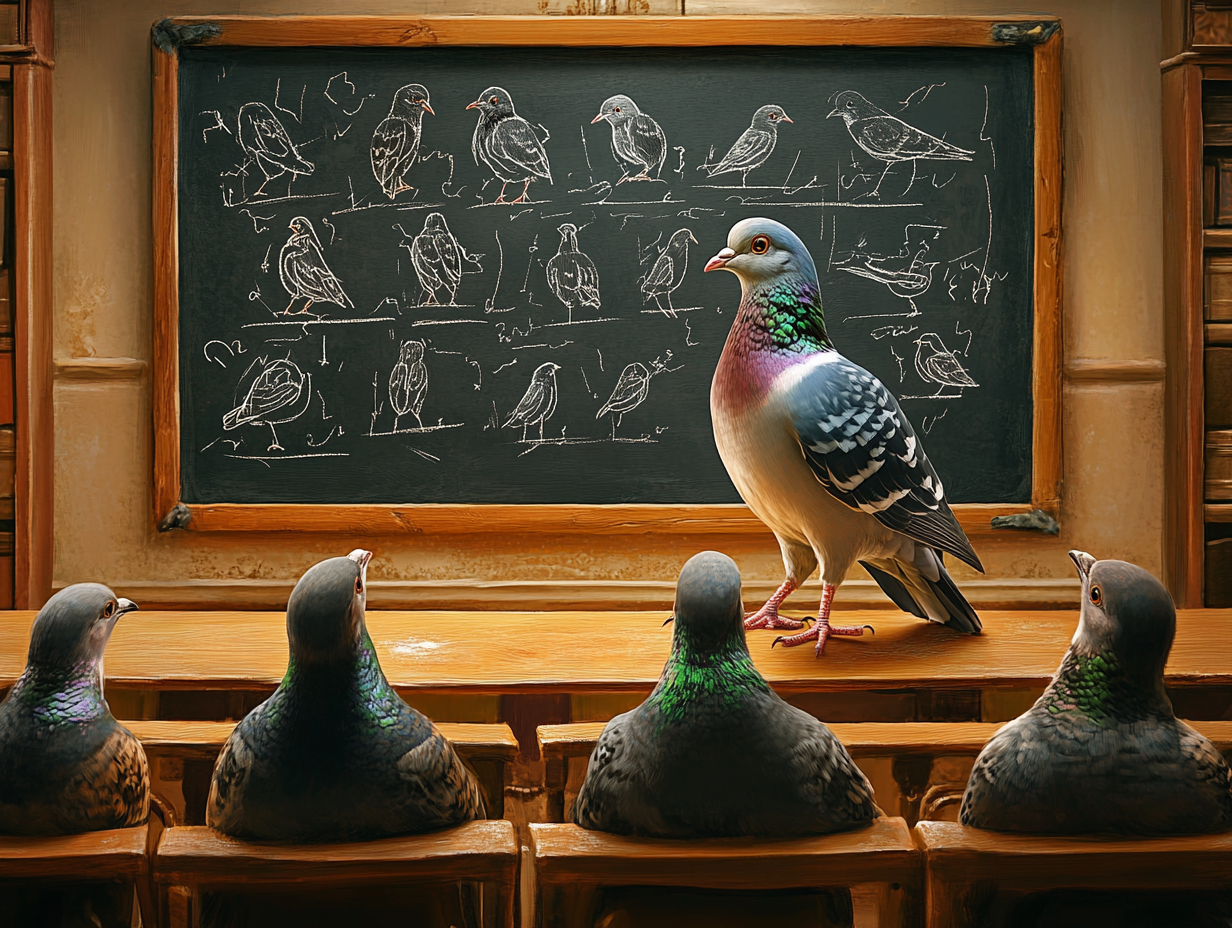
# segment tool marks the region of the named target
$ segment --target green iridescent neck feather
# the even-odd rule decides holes
[[[834,349],[826,329],[820,291],[816,281],[801,277],[790,277],[757,287],[747,296],[746,305],[754,309],[758,318],[753,323],[764,330],[765,347],[779,350],[814,351]]]
[[[735,709],[747,693],[754,691],[768,691],[769,687],[754,667],[739,627],[716,645],[702,648],[686,628],[677,628],[673,640],[673,649],[659,683],[647,701],[657,708],[661,718],[670,722],[685,719],[691,710],[703,702],[726,709]]]
[[[12,698],[24,705],[40,720],[53,725],[82,723],[110,716],[110,711],[99,686],[99,670],[97,661],[84,661],[67,670],[29,667],[14,687]]]
[[[389,718],[395,703],[400,700],[388,683],[380,667],[371,638],[365,630],[357,650],[343,661],[327,665],[299,665],[291,656],[281,689],[287,690],[293,688],[304,700],[319,697],[324,702],[338,708],[348,704],[362,716],[383,719]],[[339,698],[348,693],[352,699]]]
[[[1073,648],[1067,653],[1054,679],[1038,702],[1053,716],[1069,715],[1088,719],[1097,724],[1112,724],[1159,715],[1171,715],[1171,710],[1161,686],[1156,691],[1130,679],[1114,652],[1110,650],[1096,652]]]

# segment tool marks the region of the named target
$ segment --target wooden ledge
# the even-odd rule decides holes
[[[192,885],[225,883],[232,884],[345,883],[390,880],[490,881],[512,885],[516,877],[519,849],[514,826],[507,821],[478,821],[437,833],[364,842],[323,845],[298,845],[248,842],[227,837],[203,826],[169,828],[163,835],[154,858],[154,877],[159,884]]]
[[[1214,889],[1232,886],[1232,832],[1219,835],[1157,838],[1044,837],[988,832],[949,822],[921,821],[914,828],[916,843],[925,854],[929,879],[959,885],[990,879],[1007,888],[1024,889],[1065,888],[1100,889],[1127,888],[1167,888]]]
[[[918,876],[919,856],[903,818],[883,816],[867,828],[826,836],[782,840],[738,839],[679,840],[632,838],[585,830],[573,824],[530,824],[530,846],[538,885],[586,884],[610,886],[623,885],[659,885],[723,889],[783,889],[817,885],[819,880],[832,879],[836,885],[873,882],[914,882]]]
[[[29,879],[72,879],[97,881],[136,880],[146,872],[147,856],[148,824],[132,828],[107,830],[67,836],[47,837],[0,836],[0,880]]]

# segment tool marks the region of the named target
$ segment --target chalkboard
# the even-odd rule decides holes
[[[740,297],[736,278],[701,271],[737,220],[763,214],[788,224],[808,244],[818,267],[829,334],[841,352],[874,373],[899,397],[955,503],[1030,503],[1032,496],[1036,245],[1035,78],[1031,47],[945,48],[757,47],[692,48],[430,47],[401,48],[239,47],[180,47],[177,90],[178,377],[179,499],[185,503],[715,504],[740,502],[713,445],[708,400],[711,378]],[[476,128],[509,101],[518,124],[485,135]]]

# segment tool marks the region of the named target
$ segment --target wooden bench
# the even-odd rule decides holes
[[[910,924],[920,881],[920,858],[905,822],[899,817],[881,818],[866,829],[821,837],[783,840],[715,839],[688,841],[630,838],[589,831],[570,824],[531,824],[529,866],[536,925],[546,928],[589,928],[594,922],[600,889],[627,886],[760,891],[834,888],[851,890],[857,928]]]
[[[211,776],[216,757],[237,723],[223,722],[126,720],[122,723],[141,741],[151,763],[153,789],[174,811],[177,823],[202,824]],[[504,794],[508,767],[518,759],[519,747],[508,724],[438,723],[437,727],[454,745],[458,753],[474,770],[484,790],[489,818],[501,818],[504,814]]]
[[[913,832],[924,857],[928,922],[929,928],[958,928],[991,925],[994,894],[1030,893],[1054,890],[1152,890],[1215,891],[1232,889],[1232,834],[1175,838],[1077,838],[1022,836],[982,831],[947,822],[919,822]]]
[[[954,820],[974,759],[1003,722],[902,722],[898,723],[835,723],[828,725],[873,784],[882,810],[901,815],[911,824],[918,820]],[[588,760],[605,722],[540,726],[536,732],[540,753],[545,762],[548,817],[562,822],[585,778]],[[1194,721],[1189,723],[1223,752],[1232,754],[1232,721]]]
[[[149,888],[148,867],[151,837],[161,831],[148,825],[131,828],[99,831],[70,836],[42,837],[0,836],[0,899],[5,896],[3,884],[20,884],[23,888],[40,883],[54,884],[113,883],[131,884],[136,888],[143,924],[154,926],[156,913]],[[11,915],[13,902],[11,896],[5,904]]]
[[[519,847],[514,827],[507,821],[479,821],[434,834],[333,845],[290,845],[247,842],[229,838],[201,826],[175,827],[164,832],[153,861],[153,875],[162,896],[163,927],[188,928],[198,923],[202,890],[303,887],[315,890],[398,884],[449,884],[474,881],[485,884],[485,924],[511,928],[519,861]]]

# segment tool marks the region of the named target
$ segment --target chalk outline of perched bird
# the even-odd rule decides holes
[[[938,334],[929,332],[912,341],[917,347],[914,363],[917,373],[925,381],[941,385],[934,396],[941,396],[947,386],[959,388],[979,387],[952,352],[946,347]],[[926,359],[921,358],[926,343],[934,353]]]
[[[747,186],[747,175],[762,166],[774,151],[777,141],[777,126],[779,122],[794,123],[781,106],[770,104],[758,108],[753,115],[750,126],[741,134],[721,160],[713,165],[702,165],[710,178],[725,173],[739,172],[742,178],[741,187]]]
[[[575,307],[600,307],[599,279],[597,270],[592,259],[581,250],[577,240],[578,227],[572,223],[564,223],[558,227],[561,239],[556,255],[549,259],[545,268],[546,279],[552,292],[565,306],[568,312],[567,321],[572,324],[572,313]]]
[[[404,240],[400,246],[407,248],[418,280],[424,292],[429,294],[429,302],[419,302],[419,306],[442,305],[456,306],[456,296],[464,271],[464,263],[474,264],[481,272],[480,255],[470,255],[461,245],[451,231],[443,214],[433,211],[426,217],[423,229],[413,237],[409,246]],[[437,289],[447,289],[451,297],[448,304],[442,304],[437,296]],[[407,237],[406,233],[399,223],[396,227]]]
[[[342,288],[340,282],[325,261],[319,240],[311,223],[306,217],[296,216],[287,226],[293,231],[280,251],[279,260],[280,279],[285,290],[293,296],[282,315],[297,315],[307,313],[314,302],[330,302],[344,308],[354,308],[353,304]],[[293,314],[290,309],[299,298],[308,298],[305,306]]]
[[[788,837],[837,832],[866,825],[879,815],[870,783],[831,731],[814,717],[784,702],[755,670],[745,639],[739,570],[729,557],[709,550],[692,557],[681,570],[674,599],[672,649],[654,691],[640,706],[609,721],[595,746],[571,816],[581,827],[621,834],[670,838],[757,836]]]
[[[640,110],[635,102],[625,94],[610,96],[601,106],[600,111],[591,121],[591,125],[606,120],[612,129],[611,143],[613,156],[623,172],[616,185],[626,182],[659,179],[667,151],[666,136],[658,122]],[[641,169],[637,175],[630,175],[630,166]]]
[[[834,107],[826,118],[841,117],[853,141],[868,154],[887,165],[872,194],[878,195],[880,184],[893,163],[905,161],[930,160],[973,160],[974,152],[959,147],[922,131],[878,108],[856,91],[848,90],[835,95]]]
[[[1122,560],[1099,560],[1077,549],[1069,552],[1083,584],[1079,626],[1048,688],[1031,709],[999,730],[982,750],[973,767],[959,814],[964,825],[991,830],[1049,834],[1105,833],[1157,835],[1225,831],[1232,828],[1232,772],[1220,752],[1206,738],[1176,718],[1164,685],[1164,668],[1175,636],[1176,613],[1166,589],[1146,571]]]
[[[644,304],[653,298],[659,311],[673,318],[677,318],[677,312],[671,302],[671,294],[682,285],[687,272],[688,242],[698,242],[689,228],[681,228],[673,234],[658,256],[651,269],[640,282]],[[667,295],[668,306],[665,310],[659,298]],[[680,274],[676,276],[676,260],[680,260]]]
[[[502,183],[501,193],[492,205],[508,202],[514,204],[528,202],[527,195],[530,183],[538,177],[553,183],[548,159],[544,145],[528,121],[516,113],[510,94],[501,87],[489,87],[477,100],[465,106],[467,110],[477,108],[480,112],[472,140],[472,153],[476,163],[484,163]],[[524,188],[520,196],[511,201],[505,201],[504,194],[507,183],[524,182]]]
[[[705,271],[723,269],[738,274],[742,287],[741,303],[711,383],[711,412],[718,451],[742,498],[779,539],[787,578],[764,606],[746,620],[746,628],[798,628],[802,623],[778,615],[778,607],[820,564],[823,593],[817,620],[808,631],[775,640],[791,647],[815,639],[818,656],[831,635],[862,635],[863,627],[829,626],[829,613],[835,591],[856,561],[866,568],[889,598],[905,612],[975,634],[981,629],[979,619],[945,570],[941,552],[948,552],[982,572],[981,564],[945,499],[943,486],[897,400],[877,378],[838,353],[827,334],[815,266],[807,248],[789,228],[768,218],[750,218],[737,223],[729,233],[727,245],[706,264]]]
[[[908,301],[913,310],[906,317],[921,315],[915,299],[924,295],[931,286],[933,271],[939,262],[928,262],[923,259],[931,250],[925,238],[921,238],[918,245],[912,245],[911,238],[911,229],[933,230],[932,240],[938,239],[943,227],[931,225],[909,224],[904,229],[904,243],[898,255],[886,257],[875,257],[857,252],[852,253],[850,261],[860,260],[860,264],[847,263],[835,266],[839,270],[877,282],[887,287],[893,295]],[[897,269],[891,267],[890,262],[906,261],[905,265]]]
[[[140,742],[114,718],[104,696],[104,652],[117,620],[139,607],[98,583],[73,584],[50,597],[33,622],[26,668],[0,705],[0,834],[60,835],[137,826],[147,819],[150,801],[148,761]]]
[[[429,103],[429,93],[423,85],[414,83],[403,86],[395,92],[388,115],[374,130],[370,148],[370,159],[374,175],[386,196],[392,201],[398,193],[415,188],[405,183],[404,177],[416,160],[421,141],[423,112],[435,115]]]
[[[638,362],[632,362],[624,367],[608,400],[595,415],[596,420],[605,415],[612,414],[612,441],[616,440],[616,431],[623,419],[623,415],[634,410],[647,398],[651,379],[656,375],[668,369],[661,359],[657,358],[649,363],[649,367]],[[670,361],[671,352],[667,353]]]
[[[521,442],[527,442],[526,433],[528,426],[537,422],[539,427],[539,441],[544,442],[544,423],[554,415],[558,399],[558,389],[555,373],[562,367],[552,362],[545,362],[537,367],[532,374],[531,380],[523,396],[513,411],[507,418],[502,428],[521,425],[523,431]]]
[[[395,413],[394,432],[398,432],[398,423],[401,416],[411,413],[416,418],[419,428],[424,428],[420,414],[425,400],[428,383],[428,374],[424,359],[426,347],[422,340],[407,339],[401,342],[398,360],[392,368],[388,384],[388,394],[391,406]]]
[[[405,704],[385,678],[365,622],[369,551],[357,549],[345,557],[330,558],[311,567],[298,582],[287,604],[287,628],[290,659],[287,673],[277,691],[236,725],[216,761],[206,811],[207,824],[224,834],[254,840],[352,841],[434,831],[485,816],[480,786],[449,743],[425,716]]]
[[[224,430],[229,431],[244,425],[269,425],[274,440],[267,451],[286,450],[279,442],[274,425],[291,422],[304,414],[310,404],[312,394],[311,373],[303,371],[289,358],[270,361],[265,356],[254,359],[239,381],[233,400],[235,406],[223,416],[222,425]],[[271,418],[274,414],[286,410],[280,418]],[[261,369],[249,380],[259,364]],[[243,401],[238,400],[241,392],[245,395]]]
[[[282,123],[269,107],[260,102],[249,102],[240,107],[237,117],[237,139],[248,158],[258,165],[266,179],[251,196],[260,196],[269,181],[289,172],[294,176],[309,175],[315,171],[314,164],[303,159]]]

